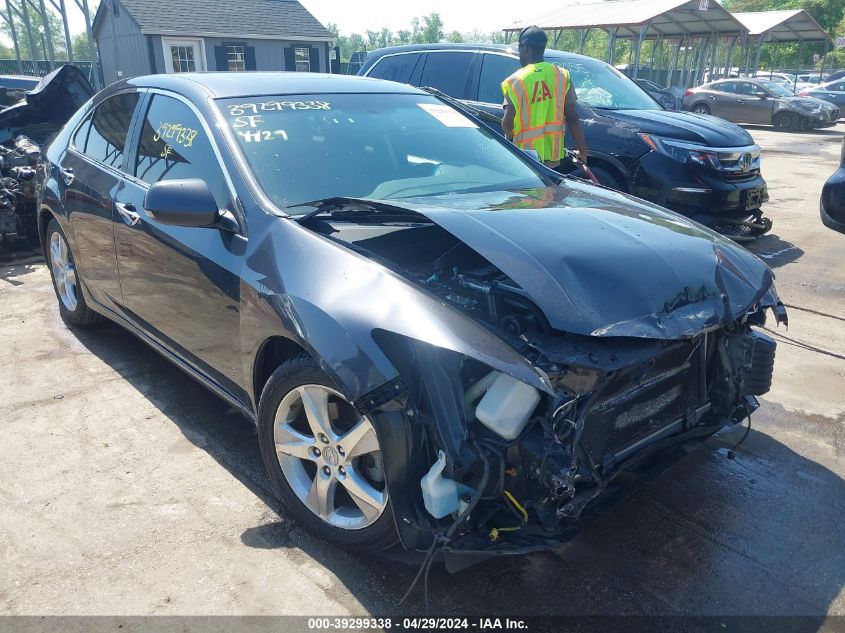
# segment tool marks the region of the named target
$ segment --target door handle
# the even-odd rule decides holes
[[[136,212],[134,204],[126,203],[114,202],[115,206],[118,212],[121,216],[125,224],[129,226],[136,226],[140,220],[140,215]]]
[[[60,172],[63,179],[66,185],[69,186],[73,183],[75,176],[73,168],[60,168]]]

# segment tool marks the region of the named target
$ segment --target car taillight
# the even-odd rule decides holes
[[[686,97],[689,96],[693,94],[693,91],[690,89],[686,89],[684,93],[685,98]]]

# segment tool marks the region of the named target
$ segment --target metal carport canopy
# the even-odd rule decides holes
[[[749,32],[751,36],[764,37],[769,41],[779,42],[812,41],[823,41],[832,42],[831,38],[806,10],[802,9],[794,10],[781,10],[757,12],[741,12],[733,14],[744,26]]]
[[[590,0],[585,2],[569,2],[552,11],[516,23],[503,29],[506,33],[518,32],[528,25],[536,25],[548,31],[579,30],[598,28],[608,30],[617,28],[616,37],[639,37],[642,27],[648,25],[646,39],[665,38],[680,38],[684,36],[709,36],[713,34],[724,36],[740,36],[746,34],[748,29],[715,0],[633,0],[599,1]]]

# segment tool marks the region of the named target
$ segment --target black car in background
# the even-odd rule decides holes
[[[674,111],[679,110],[683,100],[669,88],[663,88],[654,82],[646,79],[634,79],[633,81],[644,90],[666,109]]]
[[[714,118],[664,110],[654,99],[619,71],[602,61],[576,54],[547,50],[546,59],[569,70],[578,96],[580,114],[589,148],[591,169],[602,184],[665,206],[737,240],[752,239],[770,230],[772,222],[762,216],[761,206],[768,200],[767,185],[760,172],[760,150],[748,132],[731,123]],[[502,118],[502,81],[519,68],[518,54],[513,47],[493,45],[434,44],[393,47],[371,52],[359,75],[431,87]]]
[[[46,149],[37,175],[39,230],[63,321],[76,328],[107,318],[125,327],[254,421],[263,461],[289,516],[327,540],[358,550],[382,550],[398,541],[414,550],[448,546],[449,556],[517,553],[549,547],[570,537],[584,507],[616,490],[617,475],[682,455],[679,449],[747,416],[770,387],[776,344],[752,326],[764,324],[769,309],[785,320],[769,267],[745,248],[656,205],[547,170],[512,145],[434,96],[400,83],[309,73],[252,73],[246,83],[235,72],[145,76],[112,84],[81,108]]]
[[[823,188],[820,201],[820,212],[822,221],[827,227],[845,234],[845,138],[843,138],[840,165],[839,169],[828,179]]]
[[[25,97],[26,93],[35,88],[41,81],[41,77],[34,76],[0,75],[0,110],[13,105],[19,102]]]

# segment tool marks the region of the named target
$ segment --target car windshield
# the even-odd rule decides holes
[[[494,134],[478,126],[465,116],[432,96],[416,94],[309,94],[250,97],[219,100],[219,104],[261,188],[276,205],[284,209],[327,198],[344,197],[385,200],[476,191],[489,191],[541,187],[546,184],[540,175]],[[306,214],[310,209],[301,207],[287,210],[293,215]]]
[[[782,84],[777,82],[771,81],[759,81],[759,84],[776,96],[781,97],[787,97],[792,96],[795,94]]]
[[[569,58],[546,55],[546,60],[568,70],[579,101],[583,104],[594,108],[618,110],[648,110],[663,109],[655,100],[638,85],[615,68],[601,61],[582,58]]]

